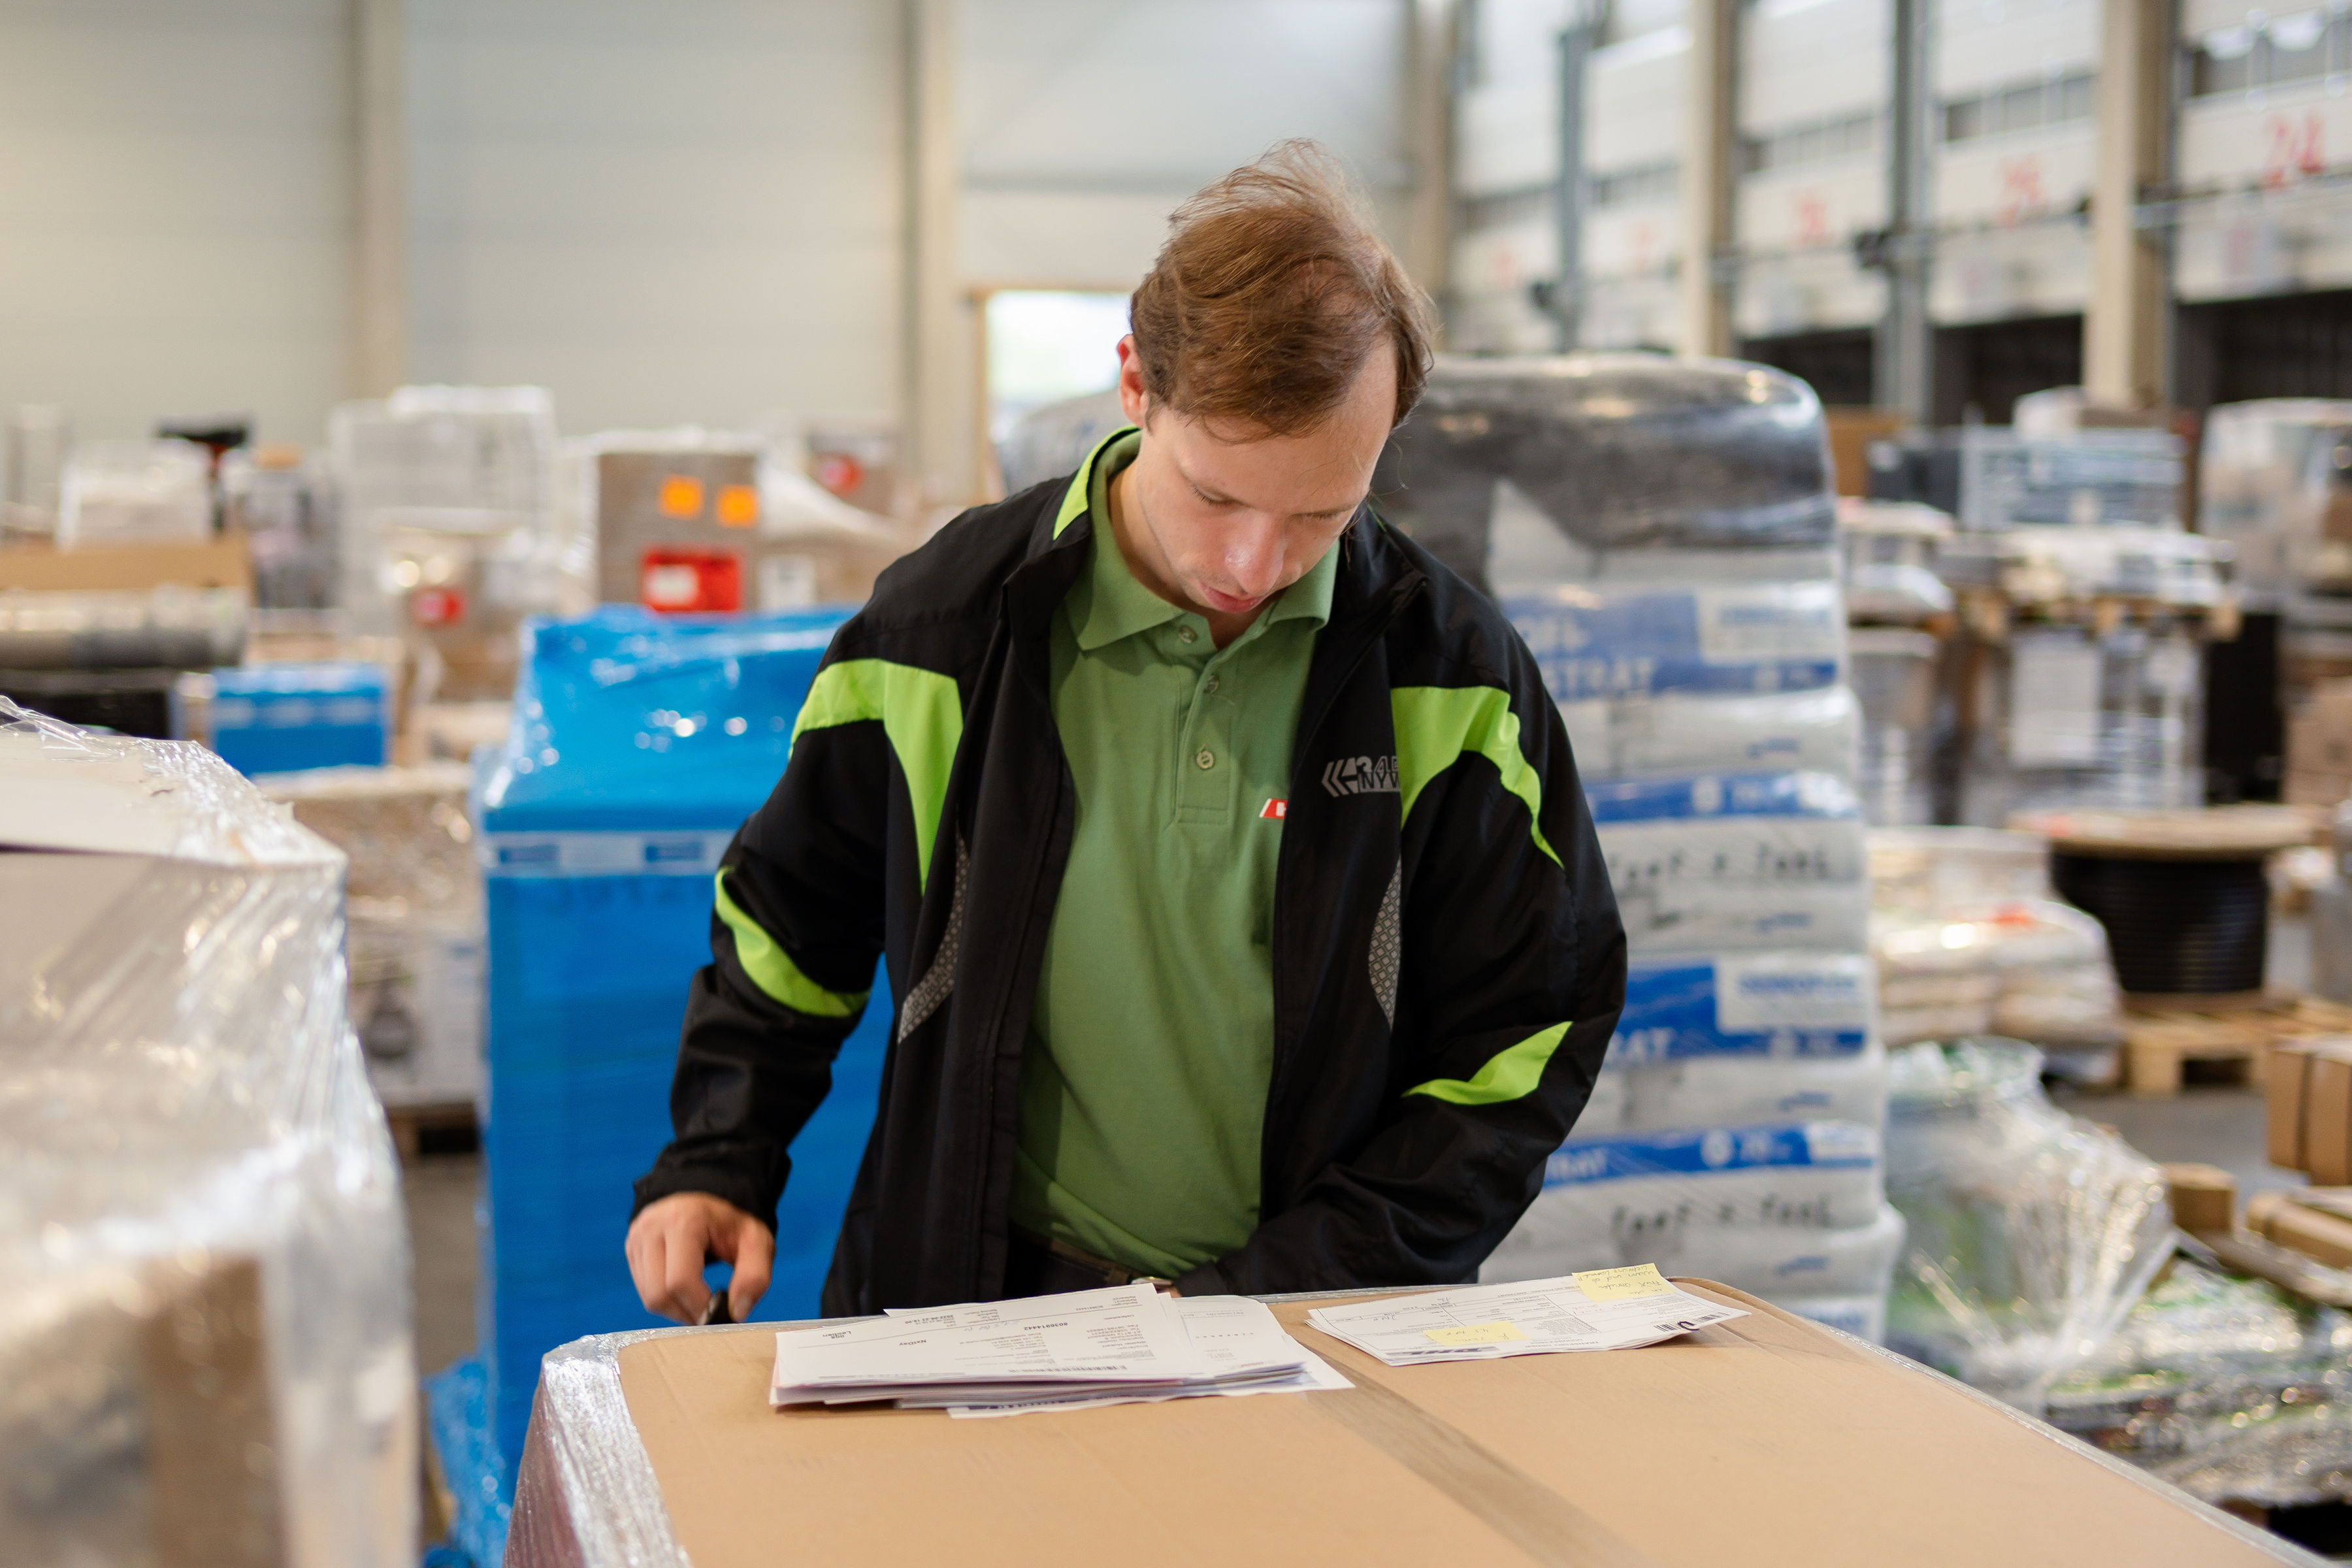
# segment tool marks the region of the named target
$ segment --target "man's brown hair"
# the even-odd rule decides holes
[[[1291,141],[1202,190],[1175,209],[1168,240],[1131,300],[1130,323],[1145,386],[1153,403],[1187,417],[1246,426],[1270,435],[1292,435],[1313,426],[1339,408],[1371,354],[1385,347],[1396,356],[1397,389],[1393,423],[1401,423],[1420,398],[1431,360],[1432,307],[1367,221],[1338,162],[1313,142]]]

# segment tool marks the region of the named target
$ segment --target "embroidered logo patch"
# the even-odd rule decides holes
[[[1286,814],[1286,800],[1279,799],[1267,799],[1259,814],[1260,819],[1283,819]]]
[[[1335,797],[1348,795],[1399,792],[1398,761],[1393,755],[1385,757],[1362,756],[1337,759],[1326,766],[1321,781],[1328,794]]]

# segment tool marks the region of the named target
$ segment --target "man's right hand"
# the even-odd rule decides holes
[[[634,1280],[646,1308],[687,1324],[700,1322],[711,1294],[702,1277],[706,1263],[714,1258],[734,1265],[728,1302],[732,1321],[743,1323],[771,1282],[775,1241],[768,1225],[712,1194],[681,1192],[657,1200],[639,1213],[629,1228],[625,1247]]]

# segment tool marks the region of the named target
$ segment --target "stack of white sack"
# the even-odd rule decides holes
[[[1481,1282],[1507,1282],[1589,1268],[1651,1262],[1671,1275],[1706,1277],[1757,1293],[1792,1311],[1875,1339],[1883,1332],[1885,1293],[1904,1236],[1903,1220],[1884,1201],[1880,1131],[1850,1121],[1818,1121],[1622,1132],[1604,1138],[1573,1140],[1549,1158],[1539,1197],[1480,1271]]]
[[[1876,1028],[1865,823],[1855,790],[1860,735],[1819,405],[1799,382],[1754,365],[1603,356],[1509,366],[1443,367],[1431,384],[1438,417],[1401,429],[1400,505],[1430,539],[1460,531],[1445,510],[1456,493],[1483,499],[1486,580],[1528,645],[1567,728],[1627,934],[1632,966],[1627,1006],[1586,1110],[1549,1167],[1543,1189],[1481,1278],[1510,1280],[1641,1261],[1728,1283],[1851,1331],[1876,1335],[1903,1225],[1880,1193],[1885,1064]]]
[[[1825,577],[1776,582],[1727,582],[1691,588],[1619,583],[1567,584],[1504,595],[1503,605],[1531,651],[1570,731],[1580,773],[1587,781],[1717,771],[1811,771],[1851,778],[1857,760],[1858,710],[1843,678],[1845,630],[1838,584]]]

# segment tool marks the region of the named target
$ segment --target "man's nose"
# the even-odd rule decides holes
[[[1284,531],[1279,520],[1266,520],[1243,524],[1228,541],[1223,562],[1236,593],[1244,597],[1265,597],[1277,589],[1285,563]]]

